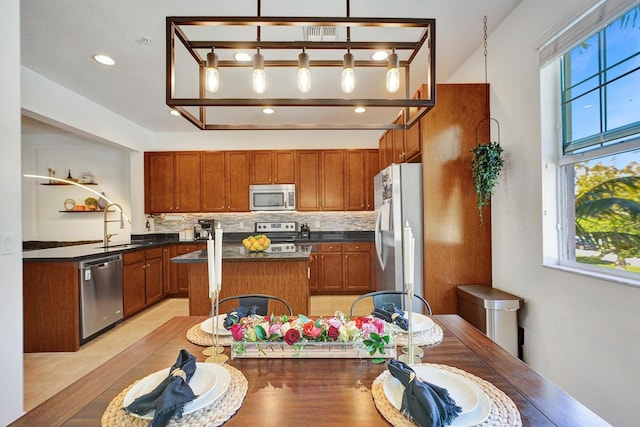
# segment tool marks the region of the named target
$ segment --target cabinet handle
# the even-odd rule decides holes
[[[145,269],[146,269],[146,265],[143,265],[142,268]]]

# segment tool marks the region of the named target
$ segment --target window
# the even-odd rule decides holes
[[[565,54],[561,59],[562,145],[561,164],[561,203],[564,207],[561,217],[561,263],[614,275],[640,279],[640,7],[636,6]]]

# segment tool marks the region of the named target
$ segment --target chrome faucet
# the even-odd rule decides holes
[[[110,238],[117,233],[113,234],[109,234],[108,231],[107,226],[109,222],[120,222],[120,229],[124,229],[124,215],[122,207],[116,203],[111,203],[106,206],[104,210],[104,238],[103,245],[106,249],[110,241]],[[118,208],[120,215],[120,220],[108,220],[108,210],[112,206]]]

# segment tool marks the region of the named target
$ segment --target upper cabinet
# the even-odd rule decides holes
[[[344,210],[344,190],[345,186],[344,157],[344,150],[302,150],[296,152],[297,196],[297,209],[303,211]]]
[[[226,165],[225,187],[226,191],[227,212],[244,212],[249,211],[249,196],[250,174],[250,151],[227,151],[225,159]]]
[[[146,152],[145,157],[145,211],[149,213],[184,212],[200,212],[200,152]]]
[[[373,192],[373,179],[379,170],[379,157],[378,150],[345,150],[345,194],[344,198],[345,202],[345,210],[374,210]]]
[[[272,150],[270,151],[251,151],[251,184],[291,184],[295,183],[294,151],[284,150]]]
[[[309,211],[373,210],[373,178],[380,169],[378,149],[356,149],[352,150],[337,149],[333,150],[281,150],[178,152],[145,152],[145,213],[204,212],[249,212],[249,185],[254,184],[296,184],[298,211]]]

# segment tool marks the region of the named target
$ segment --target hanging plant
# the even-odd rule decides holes
[[[502,155],[503,149],[498,142],[490,142],[479,144],[471,149],[472,155],[471,167],[474,183],[481,224],[483,221],[483,208],[489,204],[491,197],[494,193],[498,178],[504,165],[504,161]]]

